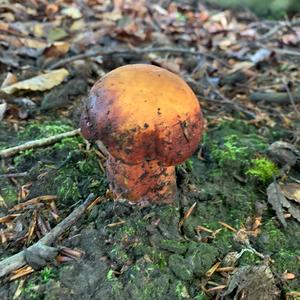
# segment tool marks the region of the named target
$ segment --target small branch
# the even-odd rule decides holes
[[[240,113],[242,113],[251,119],[255,119],[256,117],[256,115],[250,111],[242,107],[238,104],[230,100],[226,97],[218,90],[216,86],[215,86],[210,82],[208,73],[206,71],[205,74],[208,83],[211,87],[213,90],[213,92],[223,101],[212,101],[214,102],[218,102],[222,104],[226,104],[230,106],[231,106],[232,109]]]
[[[300,19],[295,19],[297,20],[281,22],[276,26],[272,27],[269,31],[262,35],[259,39],[261,41],[265,40],[271,37],[275,34],[280,30],[286,27],[299,26],[300,24]]]
[[[25,143],[14,147],[2,150],[0,150],[0,158],[5,158],[13,156],[19,152],[25,150],[36,148],[49,145],[59,141],[64,138],[69,137],[71,137],[79,134],[80,133],[80,129],[76,129],[76,130],[71,131],[49,137],[31,141]]]
[[[94,195],[90,194],[83,203],[79,206],[68,216],[60,223],[57,225],[39,241],[33,245],[26,249],[25,249],[18,253],[5,259],[0,262],[0,278],[8,274],[12,271],[22,267],[27,263],[25,259],[25,252],[33,250],[33,249],[42,248],[45,246],[49,246],[54,243],[57,238],[64,233],[71,227],[75,224],[78,219],[83,215],[87,208],[94,200]]]
[[[14,173],[0,174],[0,178],[12,178],[21,177],[25,177],[29,175],[29,173],[27,172],[23,172],[19,173]]]
[[[197,55],[204,55],[199,52],[192,50],[191,50],[184,48],[179,48],[165,47],[163,48],[155,48],[135,49],[135,48],[128,50],[99,50],[77,55],[63,59],[49,66],[48,69],[52,70],[58,68],[67,64],[74,61],[82,59],[94,57],[102,55],[102,56],[113,55],[126,55],[130,54],[141,55],[154,52],[167,53]]]
[[[293,96],[288,85],[284,79],[282,79],[282,81],[286,90],[291,103],[292,104],[294,109],[300,119],[300,113],[297,107]]]
[[[300,53],[299,51],[295,51],[287,49],[273,48],[269,48],[269,50],[273,51],[281,55],[286,55],[300,57]]]
[[[251,101],[256,103],[257,102],[263,101],[267,103],[284,104],[289,104],[291,101],[288,93],[278,92],[251,92],[250,95],[250,99]],[[294,93],[291,93],[294,103],[300,103],[300,90],[299,90]]]

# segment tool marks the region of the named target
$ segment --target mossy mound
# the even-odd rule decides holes
[[[276,134],[276,139],[287,134],[276,130],[265,136],[259,135],[256,128],[240,121],[222,123],[209,129],[201,144],[201,158],[198,152],[185,163],[177,167],[177,174],[179,193],[174,205],[170,205],[141,207],[124,202],[105,200],[94,206],[82,223],[77,224],[70,234],[70,238],[62,241],[64,246],[81,249],[85,254],[79,261],[72,261],[64,265],[52,266],[55,277],[44,271],[47,281],[42,281],[40,273],[35,273],[26,281],[21,299],[29,299],[30,294],[39,299],[158,299],[209,299],[202,287],[209,287],[208,281],[226,284],[223,277],[217,272],[210,276],[207,272],[217,263],[223,263],[224,257],[231,253],[240,254],[234,263],[234,267],[260,266],[265,262],[237,238],[236,233],[239,229],[244,228],[250,219],[259,216],[262,220],[259,234],[249,238],[250,245],[260,253],[271,258],[270,266],[277,284],[285,291],[297,290],[300,285],[299,256],[300,224],[288,219],[288,225],[286,229],[281,228],[272,210],[268,208],[264,191],[270,179],[267,171],[276,172],[276,167],[268,165],[266,150]],[[103,195],[107,187],[105,177],[98,164],[98,158],[93,150],[87,151],[81,137],[74,137],[45,148],[36,149],[27,153],[21,153],[12,160],[17,171],[29,171],[30,177],[33,183],[29,197],[49,193],[59,196],[59,208],[63,209],[84,198],[92,191],[97,195]],[[285,281],[281,279],[284,272],[295,273],[295,280]],[[267,159],[267,166],[257,166],[254,162],[258,159]],[[47,132],[35,131],[39,137],[44,136]],[[29,138],[25,131],[18,136]],[[185,218],[187,211],[194,207],[189,216]],[[259,180],[258,176],[267,177],[267,180]],[[234,231],[222,224],[234,227]]]

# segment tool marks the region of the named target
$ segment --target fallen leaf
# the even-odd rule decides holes
[[[275,295],[277,294],[277,289],[275,284],[275,280],[271,270],[268,266],[264,265],[257,266],[245,266],[237,268],[231,277],[227,290],[221,295],[224,296],[231,294],[233,299],[246,299],[250,300],[263,299],[275,299]],[[252,292],[255,290],[255,293]]]
[[[283,186],[281,186],[283,194],[288,198],[288,199],[293,200],[300,204],[300,184],[298,183],[290,183]]]
[[[236,63],[233,67],[228,73],[229,74],[235,73],[235,72],[247,70],[251,68],[255,65],[253,62],[247,61],[242,61],[244,62],[240,62]]]
[[[79,9],[80,8],[74,7],[70,7],[63,9],[61,12],[62,14],[67,16],[73,19],[78,19],[82,17],[82,15]]]
[[[65,38],[69,35],[68,34],[64,29],[60,28],[52,28],[49,32],[48,36],[47,37],[48,42],[54,42]]]
[[[275,211],[278,218],[282,225],[285,227],[287,226],[284,215],[284,210],[282,209],[286,208],[293,218],[294,218],[300,222],[300,209],[296,206],[289,202],[285,197],[279,185],[275,182],[275,183],[270,184],[267,189],[268,201],[272,206]]]
[[[270,158],[278,164],[283,166],[286,165],[290,167],[294,166],[296,163],[299,156],[300,158],[300,153],[294,145],[283,141],[276,141],[269,146],[267,151]]]
[[[12,94],[17,91],[27,90],[30,91],[42,91],[49,90],[55,86],[59,85],[69,74],[69,73],[66,69],[62,68],[60,69],[51,71],[45,74],[42,74],[26,80],[16,83],[4,88],[1,88],[0,91],[2,91],[8,94]]]
[[[69,51],[70,47],[70,44],[66,42],[54,42],[54,43],[46,47],[43,54],[47,57],[57,57],[61,56],[65,54]]]
[[[1,88],[3,88],[7,86],[11,85],[17,82],[17,78],[16,77],[13,73],[9,72],[8,72],[4,80],[1,85]]]

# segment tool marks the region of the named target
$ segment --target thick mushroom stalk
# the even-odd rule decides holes
[[[150,65],[139,64],[137,65],[129,65],[115,69],[95,83],[89,94],[81,119],[81,126],[83,137],[92,140],[101,140],[108,150],[110,154],[106,164],[108,178],[113,191],[119,196],[133,202],[144,201],[163,203],[169,203],[173,201],[176,191],[175,165],[184,162],[195,150],[200,140],[203,128],[203,121],[199,102],[189,86],[178,76],[164,69]]]

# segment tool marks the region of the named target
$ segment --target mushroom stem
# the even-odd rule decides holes
[[[175,166],[170,166],[166,167],[162,166],[160,162],[156,160],[146,161],[136,164],[126,164],[110,155],[106,164],[107,172],[107,176],[112,190],[117,197],[125,198],[132,202],[147,201],[154,203],[171,203],[174,201],[174,197],[176,193],[176,189]]]

